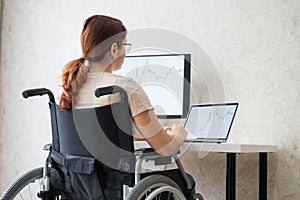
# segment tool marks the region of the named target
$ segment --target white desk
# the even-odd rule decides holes
[[[259,200],[267,200],[267,153],[276,152],[278,147],[275,145],[267,145],[245,144],[234,144],[224,143],[220,144],[212,143],[207,143],[185,142],[181,148],[181,152],[185,151],[212,152],[222,153],[226,153],[227,160],[226,169],[226,200],[234,200],[236,191],[236,154],[251,153],[259,153]],[[150,146],[144,141],[135,141],[135,148],[144,148]]]
[[[266,153],[271,152],[275,152],[278,150],[277,149],[276,145],[266,145],[246,144],[237,144],[223,143],[219,144],[213,143],[204,143],[190,142],[186,142],[182,147],[182,149],[186,149],[190,151],[198,151],[209,152],[228,153],[259,153],[266,152]]]

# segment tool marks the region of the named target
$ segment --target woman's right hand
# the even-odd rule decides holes
[[[187,132],[181,125],[174,124],[170,130],[166,132],[170,135],[173,136],[175,140],[176,140],[180,143],[182,143],[186,138],[188,133]]]
[[[187,136],[187,132],[182,126],[174,124],[171,128],[163,128],[157,118],[153,110],[147,110],[133,117],[136,126],[142,135],[147,141],[154,150],[163,155],[168,156],[176,154]]]

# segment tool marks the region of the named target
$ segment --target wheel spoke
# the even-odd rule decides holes
[[[43,168],[41,167],[32,170],[19,177],[6,191],[3,195],[1,199],[18,200],[16,199],[25,200],[32,200],[37,199],[36,195],[33,193],[37,193],[39,186],[38,184],[43,174]]]
[[[170,200],[170,193],[168,193],[168,200]]]
[[[128,197],[128,200],[134,200],[138,199],[149,200],[161,200],[159,199],[178,200],[185,199],[184,195],[181,190],[179,186],[170,178],[166,176],[162,175],[150,175],[141,180],[140,182],[136,184],[131,192]]]
[[[24,199],[21,194],[20,192],[19,195],[22,200],[24,200]]]
[[[28,189],[30,198],[32,200],[32,196],[31,192],[30,185],[28,185]]]

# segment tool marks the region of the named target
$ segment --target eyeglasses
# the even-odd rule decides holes
[[[131,49],[132,45],[131,43],[122,43],[123,46],[124,44],[125,52],[128,53],[129,53]]]

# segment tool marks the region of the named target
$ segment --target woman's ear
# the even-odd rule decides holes
[[[117,43],[113,43],[110,50],[110,53],[113,58],[117,58],[118,56],[118,47]]]

